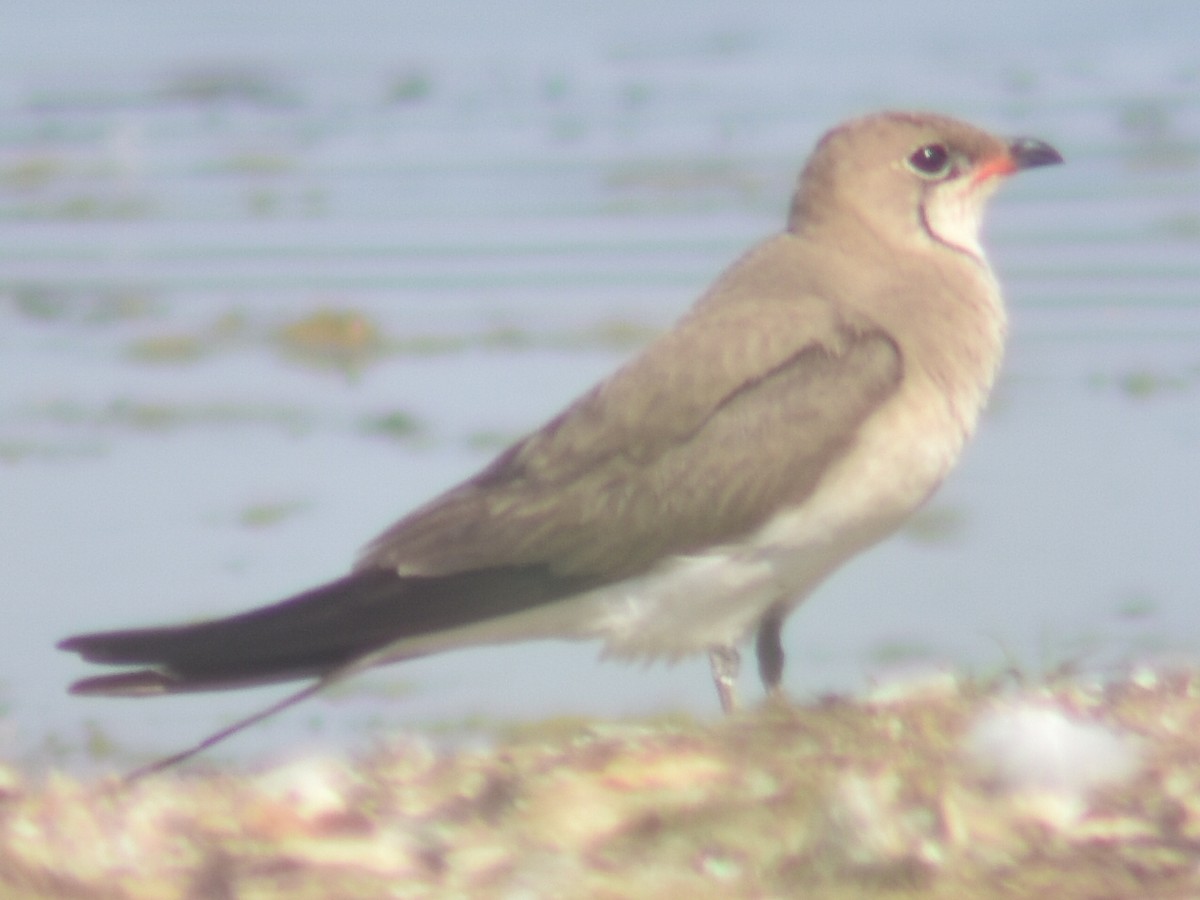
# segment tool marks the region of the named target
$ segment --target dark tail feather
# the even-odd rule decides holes
[[[74,694],[140,696],[238,687],[304,678],[320,678],[398,640],[444,631],[548,603],[595,585],[595,580],[555,576],[539,566],[474,571],[439,577],[401,577],[391,569],[365,569],[286,600],[239,615],[191,625],[94,633],[71,637],[58,644],[59,648],[80,653],[87,661],[144,668],[79,680],[70,687]]]
[[[135,697],[156,695],[180,691],[177,680],[156,670],[147,669],[82,679],[73,683],[69,689],[71,693],[82,695],[102,695]]]
[[[84,679],[72,684],[71,693],[137,696],[228,688],[320,676],[361,655],[386,644],[397,634],[397,614],[402,611],[406,582],[390,570],[362,571],[273,605],[223,619],[182,626],[93,633],[68,638],[58,645],[61,649],[78,652],[85,660],[112,665],[148,666],[144,669]]]

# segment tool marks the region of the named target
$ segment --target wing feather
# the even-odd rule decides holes
[[[764,522],[784,498],[798,503],[813,490],[831,461],[853,442],[859,425],[898,387],[903,362],[896,344],[870,321],[851,318],[817,293],[793,293],[789,279],[778,279],[778,255],[786,235],[762,245],[733,268],[673,331],[545,426],[508,449],[480,474],[398,522],[368,546],[357,568],[389,567],[403,575],[434,576],[505,566],[540,566],[564,576],[620,577],[642,571],[664,554],[685,553],[735,539]],[[771,284],[763,284],[760,275],[767,268],[776,274]]]

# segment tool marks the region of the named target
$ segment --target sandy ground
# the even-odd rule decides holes
[[[218,898],[394,897],[617,898],[667,897],[1178,898],[1200,896],[1200,672],[1144,670],[1110,683],[1065,678],[1049,683],[980,685],[939,673],[885,687],[866,697],[750,711],[717,723],[555,721],[498,738],[488,749],[444,752],[422,737],[401,736],[358,759],[303,758],[263,771],[213,771],[201,761],[127,785],[116,776],[87,781],[56,773],[38,781],[11,767],[0,772],[0,896],[11,897]]]

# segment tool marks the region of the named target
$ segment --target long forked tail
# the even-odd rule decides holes
[[[479,570],[438,577],[403,577],[389,569],[365,569],[280,602],[227,618],[181,626],[101,632],[69,637],[57,646],[80,654],[84,659],[101,664],[139,668],[83,679],[71,685],[72,693],[91,695],[143,696],[238,687],[323,676],[397,642],[474,625],[556,601],[595,584],[595,579],[557,576],[538,566]]]
[[[86,660],[108,664],[149,666],[145,668],[82,679],[71,686],[72,693],[90,695],[142,696],[233,687],[310,677],[317,679],[276,702],[202,739],[191,747],[134,770],[123,778],[126,785],[181,763],[316,694],[343,675],[358,670],[354,661],[388,639],[397,630],[394,621],[387,627],[403,594],[404,581],[391,572],[375,570],[357,573],[269,607],[238,616],[186,626],[106,632],[76,636],[60,642],[59,648],[79,652]]]
[[[143,696],[238,687],[321,676],[410,632],[419,633],[430,624],[406,608],[412,585],[391,571],[377,569],[358,572],[273,605],[221,619],[173,627],[133,629],[77,635],[61,642],[58,648],[79,653],[86,660],[108,665],[145,667],[78,680],[71,687],[72,693],[90,695]]]
[[[406,639],[445,632],[548,604],[595,585],[595,579],[557,576],[540,566],[480,570],[439,577],[402,577],[390,569],[365,569],[275,604],[227,618],[176,627],[137,629],[77,635],[60,642],[59,648],[80,653],[88,661],[131,668],[112,674],[86,678],[72,684],[71,692],[84,695],[145,696],[236,687],[307,678],[316,680],[272,705],[214,733],[188,749],[133,772],[127,780],[135,780],[184,761],[251,726],[294,705],[380,659],[378,652]],[[397,648],[383,655],[388,660],[403,658],[406,654]]]

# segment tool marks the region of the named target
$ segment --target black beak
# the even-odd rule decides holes
[[[1019,170],[1064,163],[1063,157],[1055,148],[1040,140],[1029,138],[1019,138],[1012,140],[1009,146],[1012,159]]]

